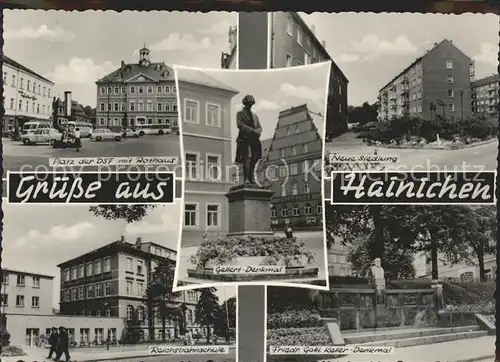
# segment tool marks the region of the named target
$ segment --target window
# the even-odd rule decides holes
[[[84,299],[85,296],[84,291],[85,293],[84,287],[79,287],[78,291],[79,295],[79,299],[81,300]]]
[[[20,89],[24,89],[24,80],[21,76],[20,81]]]
[[[135,87],[133,86],[130,87],[130,92],[131,94],[135,94]]]
[[[184,116],[185,122],[192,123],[199,123],[199,102],[193,100],[185,99],[184,102]]]
[[[318,203],[316,207],[316,211],[317,215],[321,215],[322,213],[322,207],[321,203]]]
[[[198,155],[196,154],[186,153],[186,166],[185,164],[186,171],[186,175],[190,180],[197,179],[198,172],[197,174],[198,164]]]
[[[197,222],[198,206],[197,204],[185,204],[184,211],[184,226],[187,227],[195,227],[197,226]]]
[[[303,31],[301,27],[299,27],[301,26],[297,27],[297,43],[302,46],[303,44]]]
[[[165,112],[170,112],[170,103],[166,102],[164,106]]]
[[[1,297],[1,306],[8,306],[8,295],[6,294],[2,294]]]
[[[219,105],[217,104],[207,103],[206,106],[206,124],[207,126],[220,127],[221,125],[221,109]]]
[[[447,105],[448,111],[454,111],[455,109],[454,104],[449,104]]]
[[[40,288],[40,277],[36,276],[35,275],[32,279],[34,289],[35,288]]]
[[[286,166],[280,166],[279,171],[279,175],[282,179],[283,178],[287,176],[287,170]]]
[[[17,295],[16,298],[16,307],[24,307],[24,296],[22,295]]]
[[[105,111],[105,104],[101,102],[100,105],[100,111]]]
[[[95,297],[101,297],[102,295],[102,285],[103,284],[99,283],[95,285]]]
[[[125,87],[121,87],[121,94],[124,95],[125,95]]]
[[[297,175],[298,173],[298,168],[297,164],[292,164],[290,167],[290,171],[291,175]]]
[[[285,158],[286,155],[285,150],[283,147],[279,152],[280,152],[280,156],[281,158]]]
[[[285,57],[285,67],[292,67],[292,56],[290,54],[286,54]]]
[[[163,88],[160,86],[158,86],[157,89],[157,93],[160,94],[162,93]]]
[[[137,274],[142,275],[144,274],[144,264],[143,260],[137,260]]]
[[[281,186],[281,196],[284,197],[286,196],[286,186],[287,185],[283,184]]]
[[[23,275],[17,275],[17,286],[25,286],[25,276]]]
[[[132,259],[133,258],[127,257],[127,271],[129,272],[133,272],[133,263]]]
[[[453,98],[454,96],[454,90],[448,90],[448,96],[449,98]]]
[[[288,35],[291,36],[292,36],[293,32],[293,19],[291,15],[287,16],[286,25],[286,30]]]
[[[104,296],[108,296],[111,295],[111,284],[110,282],[106,282],[105,284],[104,282]]]
[[[298,188],[296,183],[295,182],[292,186],[292,195],[297,195],[298,193]]]
[[[454,79],[453,75],[448,75],[447,78],[447,83],[450,84],[454,83]]]
[[[138,92],[139,94],[143,94],[144,92],[144,87],[143,86],[139,86],[138,88]]]
[[[304,185],[304,192],[305,194],[309,194],[310,192],[309,182],[308,184],[307,181]]]
[[[131,281],[127,281],[126,284],[126,294],[128,295],[132,295],[133,291],[133,282]]]
[[[91,263],[87,263],[86,268],[86,276],[92,276],[93,272],[93,264]]]
[[[152,86],[148,86],[147,88],[147,92],[148,94],[152,94],[153,92],[153,87]]]
[[[311,63],[311,55],[307,52],[305,52],[304,57],[304,65],[312,64]]]
[[[162,112],[163,110],[163,105],[160,101],[158,104],[157,102],[157,110],[158,112]]]
[[[221,176],[220,167],[220,157],[215,155],[207,155],[207,176],[209,180],[216,181],[220,180]]]
[[[80,328],[80,343],[89,343],[90,341],[90,329],[88,328]]]
[[[70,275],[70,271],[69,269],[65,269],[63,273],[63,279],[65,282],[69,281]]]
[[[176,102],[172,102],[172,112],[177,112],[177,104]]]
[[[72,267],[71,270],[71,280],[76,280],[77,278],[77,269],[76,267]]]
[[[299,205],[293,205],[292,214],[294,216],[300,216],[300,210],[298,206]]]
[[[338,87],[338,94],[341,95],[342,95],[342,87],[340,84]]]
[[[303,144],[302,148],[302,152],[303,154],[307,154],[308,152],[308,146],[307,144]]]
[[[446,69],[453,69],[453,61],[451,60],[446,60]]]
[[[339,103],[339,111],[338,109],[339,113],[342,113],[342,105],[343,104]]]
[[[73,300],[77,300],[77,290],[78,289],[74,288],[72,289],[71,290],[71,299]]]
[[[87,298],[93,298],[93,287],[92,285],[88,285],[87,288]]]
[[[144,283],[140,282],[138,282],[137,285],[137,295],[141,297],[144,296]]]
[[[115,112],[119,111],[119,103],[115,102],[113,105],[113,109]]]
[[[9,274],[6,272],[4,272],[3,275],[2,280],[3,278],[2,284],[7,285],[9,285]]]
[[[307,216],[311,215],[312,211],[311,210],[311,205],[308,203],[306,203],[304,207],[304,214]]]
[[[217,204],[208,204],[207,207],[207,218],[206,222],[207,222],[206,226],[208,227],[215,228],[220,226],[219,223],[219,210],[220,206]]]
[[[152,112],[153,110],[153,105],[152,101],[147,101],[147,110],[148,112]]]
[[[286,206],[284,206],[281,210],[281,217],[288,217],[288,210]]]
[[[277,212],[276,207],[277,206],[273,205],[271,207],[271,216],[272,218],[276,218],[277,216]]]
[[[296,156],[297,155],[297,151],[295,146],[292,146],[292,156]]]

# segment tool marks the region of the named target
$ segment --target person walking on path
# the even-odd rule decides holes
[[[49,356],[46,358],[51,359],[53,354],[57,355],[57,351],[58,341],[59,337],[58,332],[56,327],[52,327],[51,333],[48,340],[50,347]]]
[[[60,361],[62,354],[64,354],[66,359],[66,362],[70,361],[69,346],[69,337],[67,332],[65,328],[60,326],[59,331],[59,335],[58,352],[55,361]]]
[[[78,128],[77,127],[74,133],[75,140],[76,152],[79,152],[81,147],[81,138],[80,129]]]

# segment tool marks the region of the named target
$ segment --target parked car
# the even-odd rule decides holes
[[[122,140],[122,136],[119,132],[114,132],[110,129],[95,129],[90,138],[96,141],[109,140],[120,141]]]
[[[136,130],[132,130],[134,129],[127,128],[122,130],[122,137],[127,138],[138,138],[139,136],[139,132]]]
[[[42,143],[48,143],[52,144],[56,140],[61,139],[61,133],[55,129],[49,128],[41,128],[29,131],[21,136],[21,141],[26,145],[30,145]]]

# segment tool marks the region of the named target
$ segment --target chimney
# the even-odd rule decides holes
[[[126,241],[125,236],[123,235],[121,235],[120,241],[121,243],[125,243]]]
[[[121,70],[124,70],[125,68],[125,63],[122,59],[121,64]]]
[[[434,47],[438,45],[438,43],[436,41],[434,44]]]
[[[65,116],[69,117],[70,115],[71,117],[71,96],[72,92],[70,91],[65,91],[64,93],[65,111]]]
[[[310,27],[312,33],[315,34],[315,25],[311,25],[311,29]]]
[[[323,39],[322,44],[323,48],[327,49],[326,48],[326,43]]]
[[[136,242],[136,247],[139,248],[142,246],[142,237],[137,237]]]

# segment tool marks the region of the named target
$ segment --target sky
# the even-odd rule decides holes
[[[180,202],[150,210],[145,218],[140,222],[128,224],[123,221],[110,221],[95,216],[89,211],[88,206],[76,205],[34,205],[8,204],[4,202],[2,206],[4,213],[4,217],[2,266],[12,269],[55,276],[54,283],[54,307],[58,307],[59,299],[60,272],[58,264],[95,249],[120,239],[122,234],[127,240],[133,243],[139,235],[145,242],[152,241],[170,248],[176,250],[181,206]],[[218,288],[218,295],[221,301],[236,295],[236,287]]]
[[[376,101],[379,90],[417,58],[431,48],[435,42],[439,43],[445,38],[450,40],[467,55],[476,60],[476,79],[495,74],[497,69],[499,20],[498,16],[493,14],[477,14],[449,15],[437,14],[353,13],[331,14],[317,13],[300,14],[309,26],[314,25],[316,35],[320,41],[325,41],[327,50],[349,80],[348,91],[348,104],[357,106],[366,101],[372,103]]]
[[[249,94],[254,96],[256,102],[252,110],[258,116],[263,129],[261,137],[262,140],[272,138],[278,121],[278,116],[280,111],[307,103],[309,110],[315,113],[325,114],[326,96],[330,66],[329,62],[312,65],[269,70],[246,71],[203,69],[204,73],[240,91],[232,100],[232,138],[236,140],[238,130],[236,126],[236,113],[242,109],[242,100],[245,95]],[[323,117],[312,114],[315,123],[321,133],[323,129]],[[178,76],[182,79],[182,68],[178,68]],[[237,144],[233,141],[233,153]],[[182,86],[178,93],[182,95]],[[262,81],[265,76],[265,82]]]
[[[237,24],[237,13],[220,12],[202,13],[174,12],[152,12],[74,11],[5,10],[3,27],[4,47],[4,54],[57,84],[52,94],[62,96],[65,90],[73,91],[72,98],[82,104],[95,107],[97,95],[95,81],[119,67],[122,60],[129,63],[138,61],[137,50],[146,44],[151,51],[151,60],[155,62],[163,61],[168,65],[181,64],[201,67],[220,68],[221,51],[229,52],[228,32],[230,26]]]

